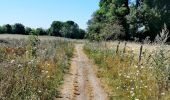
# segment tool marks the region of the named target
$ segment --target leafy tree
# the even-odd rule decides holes
[[[166,0],[136,0],[136,5],[132,5],[130,6],[131,10],[128,21],[129,21],[130,26],[130,30],[132,37],[136,37],[139,38],[140,41],[144,40],[145,38],[149,36],[151,40],[154,40],[158,33],[160,33],[161,30],[164,25],[164,23],[167,24],[169,30],[170,28],[170,23],[169,19],[170,13],[168,12],[170,8],[170,1]]]
[[[119,27],[118,32],[123,26],[123,30],[125,31],[120,31],[125,33],[123,39],[126,38],[126,39],[129,38],[129,27],[126,20],[125,16],[129,14],[130,10],[129,11],[128,0],[100,0],[99,4],[100,8],[94,13],[92,18],[88,23],[88,32],[87,37],[93,40],[100,40],[102,39],[107,40],[107,36],[103,36],[109,31],[106,30],[107,29],[106,25],[112,25],[110,24],[115,23],[114,26]],[[110,33],[114,33],[116,29],[112,27],[111,31],[114,31]],[[116,35],[111,35],[114,36],[118,36]],[[114,37],[111,39],[115,39]],[[115,33],[118,34],[120,33]],[[106,32],[104,31],[108,31]],[[116,24],[118,25],[115,25]]]
[[[12,33],[12,26],[8,24],[7,24],[3,26],[4,32],[4,33],[8,33],[8,34]]]
[[[41,28],[37,28],[36,30],[36,34],[41,35],[47,35],[47,34],[46,30],[45,30]]]
[[[26,27],[25,30],[25,34],[28,35],[31,33],[32,29],[30,27]]]
[[[79,36],[78,34],[77,39],[84,39],[86,34],[86,31],[82,29],[79,29]]]
[[[7,24],[1,27],[0,25],[0,33],[9,33],[18,34],[33,35],[47,35],[56,36],[60,36],[68,38],[79,39],[83,39],[85,36],[86,32],[82,29],[79,28],[78,24],[73,21],[59,22],[61,21],[53,21],[53,22],[50,28],[46,30],[42,28],[33,29],[29,27],[24,28],[26,27],[25,26],[19,23],[17,23],[11,26],[12,25]]]
[[[58,21],[53,21],[49,30],[49,34],[52,36],[61,36],[61,32],[60,32],[64,24],[62,23],[64,22]]]
[[[0,26],[0,34],[4,33],[3,28],[4,27]]]
[[[73,38],[74,39],[79,37],[79,29],[78,24],[73,21],[69,21],[65,22],[61,30],[61,35],[64,37],[69,38]]]
[[[13,26],[13,30],[14,34],[25,34],[25,26],[19,23],[17,23]]]

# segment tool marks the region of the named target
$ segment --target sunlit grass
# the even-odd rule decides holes
[[[63,80],[64,73],[68,70],[69,66],[70,58],[72,57],[73,51],[73,45],[71,42],[63,40],[46,40],[40,41],[37,45],[33,45],[29,43],[30,39],[26,39],[22,40],[9,40],[9,44],[1,45],[0,48],[0,99],[5,100],[51,100],[55,97],[58,96],[58,87],[62,84]],[[34,51],[35,49],[35,53],[31,53]],[[36,53],[36,56],[32,55]]]
[[[159,73],[155,73],[155,67],[153,59],[149,60],[148,60],[150,56],[149,57],[150,53],[146,51],[145,51],[141,54],[143,54],[141,64],[138,63],[138,54],[133,54],[128,51],[125,52],[127,53],[122,53],[122,49],[117,53],[116,54],[115,49],[109,49],[100,44],[100,45],[96,43],[92,44],[88,43],[84,48],[85,52],[89,55],[90,58],[92,58],[99,68],[98,69],[97,76],[100,78],[105,89],[108,92],[110,100],[161,100],[166,100],[170,99],[169,92],[168,91],[163,88],[165,88],[163,83],[161,83],[162,87],[158,86],[159,82],[156,77]],[[154,54],[152,54],[152,58],[155,58]],[[159,81],[162,82],[164,82],[164,80]],[[167,64],[170,63],[170,62],[166,62]],[[162,88],[160,93],[160,88]],[[132,54],[133,55],[135,56],[133,58]]]

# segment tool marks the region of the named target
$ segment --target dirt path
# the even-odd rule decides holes
[[[72,60],[70,71],[68,75],[66,75],[64,84],[63,85],[61,89],[61,98],[57,98],[56,100],[107,100],[107,96],[105,92],[102,89],[99,83],[99,79],[96,77],[95,72],[93,68],[94,66],[90,61],[86,55],[84,54],[83,49],[83,45],[81,44],[76,44],[75,49],[76,49],[75,53],[75,57]]]

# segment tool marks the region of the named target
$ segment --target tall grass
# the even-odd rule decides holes
[[[159,45],[156,49],[151,51],[142,49],[144,45],[137,49],[141,52],[137,52],[132,50],[127,50],[125,46],[125,48],[121,49],[116,46],[112,48],[107,48],[106,45],[101,44],[103,43],[87,43],[84,48],[85,51],[88,56],[98,65],[98,69],[97,76],[100,78],[105,89],[108,92],[110,100],[169,100],[170,98],[169,86],[170,82],[169,83],[170,71],[170,53],[168,49],[166,47],[164,39],[161,40],[160,38],[165,38],[162,36],[168,36],[164,30],[165,35],[161,35],[157,37],[160,40]],[[119,42],[118,45],[120,44]],[[126,42],[125,45],[126,46]]]
[[[74,48],[72,43],[68,41],[62,40],[56,39],[58,40],[44,40],[40,41],[37,36],[31,36],[31,37],[27,39],[17,40],[8,40],[8,44],[1,44],[0,49],[0,100],[51,100],[55,97],[58,96],[58,91],[57,91],[60,84],[62,84],[63,80],[64,73],[68,70],[70,58],[72,57],[73,52],[73,48]]]

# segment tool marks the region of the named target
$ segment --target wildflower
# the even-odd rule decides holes
[[[32,60],[28,62],[29,66],[31,64],[33,64],[34,60]]]
[[[41,93],[43,91],[39,90],[38,92]]]
[[[28,62],[28,65],[33,64],[30,62]]]
[[[135,68],[138,68],[137,64],[136,66],[135,64]]]
[[[46,75],[48,72],[49,71],[45,71]]]
[[[144,86],[146,88],[149,86]]]
[[[130,90],[130,94],[133,94],[135,92],[131,91]]]
[[[143,83],[142,79],[140,82]]]
[[[20,65],[19,63],[18,67],[22,67],[21,63]]]
[[[165,95],[165,93],[161,93],[161,95]]]
[[[135,94],[136,93],[132,93],[131,96],[134,96]]]
[[[137,70],[137,73],[139,73],[139,70]]]
[[[42,70],[41,72],[44,73],[46,71]]]
[[[127,76],[127,78],[130,78],[130,76]]]
[[[136,99],[134,100],[138,100],[140,99]]]
[[[30,51],[26,51],[26,54],[30,53],[28,52]]]
[[[15,61],[16,60],[11,60],[11,64],[13,64]]]
[[[134,90],[134,88],[131,88],[131,90]]]
[[[33,60],[29,61],[33,63],[35,61]]]

